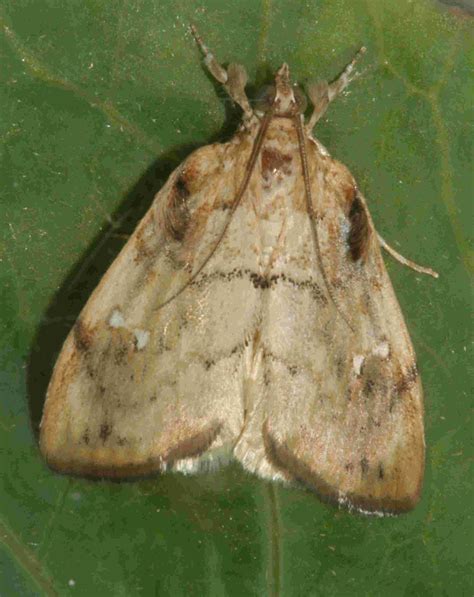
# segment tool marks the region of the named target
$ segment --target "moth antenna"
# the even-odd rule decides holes
[[[406,266],[419,273],[429,275],[436,279],[440,276],[438,273],[430,268],[422,266],[418,264],[413,261],[406,258],[394,249],[385,241],[381,235],[377,233],[378,238],[381,246],[395,259],[401,264]]]
[[[252,152],[248,162],[246,172],[232,205],[228,218],[224,227],[211,250],[200,266],[192,275],[188,281],[177,291],[165,301],[156,307],[156,310],[163,308],[178,296],[192,283],[205,267],[214,254],[225,235],[227,231],[233,216],[236,210],[239,205],[247,187],[252,174],[265,137],[266,132],[273,116],[273,108],[270,108],[263,119],[252,149]]]
[[[320,267],[322,275],[328,294],[336,309],[353,333],[354,329],[349,322],[336,301],[331,289],[322,260],[317,229],[315,222],[316,215],[313,208],[307,157],[303,124],[301,115],[296,115],[294,118],[297,132],[300,156],[302,165],[305,194],[307,209],[313,234],[318,263]]]

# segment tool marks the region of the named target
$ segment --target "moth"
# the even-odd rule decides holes
[[[412,509],[419,500],[424,468],[424,440],[422,390],[413,347],[381,256],[381,246],[418,271],[436,274],[401,257],[377,234],[364,198],[350,172],[312,136],[313,127],[354,77],[356,57],[332,83],[322,82],[308,87],[307,94],[313,106],[312,116],[305,122],[306,96],[290,79],[289,65],[283,64],[256,108],[252,108],[245,91],[247,77],[244,67],[232,63],[224,69],[192,27],[208,70],[243,111],[242,125],[230,142],[210,144],[195,151],[174,171],[85,306],[65,342],[50,380],[40,431],[40,449],[50,467],[59,472],[99,478],[131,478],[172,470],[192,473],[237,459],[245,469],[264,479],[301,483],[325,500],[365,513],[400,513]]]

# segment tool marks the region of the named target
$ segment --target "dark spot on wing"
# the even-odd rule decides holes
[[[363,204],[356,190],[354,196],[348,215],[350,226],[347,242],[348,242],[349,250],[350,255],[353,261],[357,261],[365,257],[367,250],[370,231],[367,214]]]
[[[289,277],[282,273],[278,275],[273,275],[270,280],[271,280],[271,286],[275,283],[280,281],[288,284],[296,288],[304,290],[309,291],[313,299],[318,302],[325,304],[327,303],[327,297],[322,291],[320,287],[317,283],[310,279],[304,280],[295,280]]]
[[[416,382],[418,377],[418,370],[416,364],[412,364],[405,374],[402,374],[397,381],[395,387],[395,393],[400,394],[404,393],[410,390]]]
[[[270,373],[267,366],[264,367],[263,376],[263,384],[266,388],[267,387],[269,386],[271,382]]]
[[[89,444],[90,440],[90,432],[88,427],[87,427],[84,432],[82,436],[82,441],[87,445]]]
[[[126,359],[128,353],[128,349],[127,346],[123,343],[118,342],[117,341],[118,345],[114,352],[114,358],[116,365],[122,365]]]
[[[201,273],[198,278],[192,281],[190,285],[201,288],[217,280],[228,281],[248,277],[255,288],[262,290],[274,287],[281,283],[287,284],[295,288],[308,291],[314,300],[321,303],[326,304],[328,300],[326,296],[317,283],[313,279],[299,280],[295,280],[282,273],[269,276],[262,275],[247,269],[243,270],[236,268],[227,272],[217,271],[210,273]]]
[[[353,184],[351,184],[344,189],[344,192],[345,198],[349,206],[351,206],[354,199],[356,193],[356,189]]]
[[[180,242],[184,237],[190,221],[190,215],[187,200],[190,194],[185,177],[181,174],[177,179],[168,197],[167,207],[164,211],[164,225],[166,233],[173,239]]]
[[[367,378],[365,381],[365,382],[363,390],[363,394],[367,394],[365,395],[371,394],[374,390],[376,385],[374,380]]]
[[[112,428],[109,424],[105,423],[104,423],[100,426],[99,435],[99,436],[103,443],[105,444],[105,443],[112,432]]]
[[[369,470],[369,463],[367,459],[368,458],[363,457],[360,461],[361,472],[363,477],[365,477],[367,474]]]
[[[229,356],[231,356],[235,354],[243,352],[244,346],[241,344],[236,344],[231,350],[229,354]]]
[[[74,326],[73,331],[75,343],[78,349],[83,352],[87,352],[90,348],[92,344],[94,334],[92,329],[83,322],[81,318],[78,318]]]
[[[270,287],[270,281],[268,277],[257,274],[252,272],[250,275],[250,278],[255,288],[265,289]]]
[[[184,176],[179,176],[176,181],[175,184],[175,188],[177,193],[182,200],[186,200],[190,194],[188,189],[186,180],[185,180]]]
[[[298,367],[295,365],[290,365],[288,368],[288,370],[291,376],[295,376],[298,372]]]
[[[335,366],[336,372],[338,378],[342,377],[345,371],[346,367],[346,362],[344,358],[340,356],[336,356],[335,362]]]
[[[389,406],[389,413],[393,412],[398,405],[402,403],[402,396],[411,390],[416,383],[419,375],[416,363],[413,363],[404,374],[400,368],[397,377],[396,375],[396,380],[391,389],[391,394]]]
[[[289,364],[282,358],[276,355],[264,347],[263,352],[264,374],[264,382],[266,386],[271,382],[268,378],[268,369],[266,366],[267,362],[272,362],[281,364],[285,366],[290,376],[294,377],[300,372],[300,368],[294,364]],[[259,345],[259,340],[254,343]]]
[[[382,463],[379,463],[378,472],[378,476],[380,480],[383,480],[385,476],[385,474],[384,467]]]

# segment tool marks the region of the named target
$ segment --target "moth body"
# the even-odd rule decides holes
[[[315,111],[307,125],[302,120],[302,94],[290,82],[288,65],[280,67],[265,110],[252,111],[245,95],[245,72],[234,64],[223,70],[199,38],[208,67],[244,111],[243,124],[231,141],[199,148],[175,170],[89,300],[63,346],[49,386],[41,428],[40,448],[51,467],[61,472],[97,477],[129,478],[172,470],[193,472],[234,459],[261,478],[303,483],[324,499],[367,513],[398,513],[411,509],[419,499],[424,465],[422,392],[414,352],[380,253],[380,243],[365,202],[352,175],[312,137],[311,128],[333,98],[349,83],[353,62],[334,83],[318,85],[309,92]]]

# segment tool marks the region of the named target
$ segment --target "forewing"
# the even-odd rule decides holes
[[[240,368],[246,330],[252,326],[254,296],[249,279],[229,272],[231,258],[246,232],[243,221],[233,217],[222,242],[212,256],[213,274],[205,270],[195,275],[214,247],[230,218],[232,204],[251,148],[252,138],[236,136],[229,144],[207,146],[197,151],[174,172],[129,240],[92,295],[67,339],[55,367],[48,391],[41,428],[40,447],[49,465],[61,471],[87,475],[120,477],[146,474],[176,466],[189,470],[196,466],[196,457],[210,449],[224,449],[239,431],[242,422]],[[230,312],[239,325],[232,325],[224,319]],[[240,259],[244,267],[251,255],[245,254]]]
[[[302,481],[324,498],[366,512],[397,513],[411,509],[419,499],[424,467],[424,444],[422,392],[413,350],[399,306],[383,263],[376,234],[365,204],[347,168],[311,148],[310,173],[315,215],[315,229],[301,223],[293,233],[305,237],[308,242],[299,241],[302,248],[318,238],[319,257],[314,249],[307,271],[294,269],[292,274],[300,277],[300,284],[274,287],[266,328],[266,389],[268,414],[263,430],[267,458],[288,477]],[[311,290],[322,289],[324,296]]]

